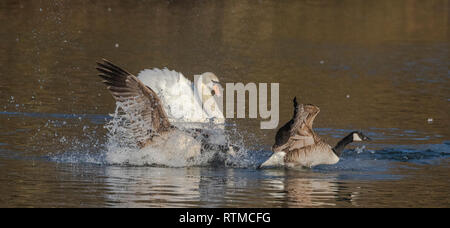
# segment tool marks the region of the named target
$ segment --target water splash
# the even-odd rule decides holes
[[[217,165],[239,167],[248,167],[255,163],[253,158],[247,153],[241,137],[235,129],[225,130],[219,127],[212,125],[203,125],[201,129],[201,133],[192,129],[185,128],[178,124],[177,129],[166,134],[160,135],[151,140],[151,144],[141,148],[138,146],[138,142],[149,140],[152,136],[148,133],[152,130],[151,123],[144,121],[138,114],[136,104],[131,100],[126,102],[117,102],[115,112],[112,116],[111,120],[104,126],[108,131],[106,144],[105,161],[108,164],[121,165],[130,165],[139,166],[152,165],[174,167],[197,166]]]

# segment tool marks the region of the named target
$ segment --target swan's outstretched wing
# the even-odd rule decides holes
[[[277,132],[276,137],[276,141],[272,149],[274,152],[278,152],[283,151],[287,152],[291,150],[296,149],[302,148],[314,144],[319,140],[312,128],[313,122],[320,110],[317,106],[309,104],[308,105],[298,104],[295,97],[293,101],[294,107],[294,115],[292,119]]]
[[[160,100],[154,91],[142,83],[137,77],[106,60],[103,60],[103,63],[97,63],[99,67],[95,68],[100,72],[99,76],[104,79],[104,84],[106,84],[108,89],[116,101],[121,102],[131,102],[134,106],[130,110],[131,114],[148,124],[150,124],[152,132],[146,132],[146,134],[159,134],[170,129],[171,125],[163,108]],[[141,142],[140,143],[145,144],[145,142]],[[138,131],[141,129],[135,129]]]

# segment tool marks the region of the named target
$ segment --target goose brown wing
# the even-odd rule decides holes
[[[292,119],[284,126],[277,132],[277,137],[276,142],[272,149],[275,152],[283,151],[287,152],[291,150],[302,148],[307,146],[314,145],[319,139],[313,130],[312,126],[315,118],[320,111],[320,110],[317,106],[308,104],[309,105],[298,104],[295,98],[294,100],[294,115]]]
[[[104,79],[103,83],[106,84],[108,89],[116,101],[121,102],[129,102],[133,103],[134,108],[130,110],[131,114],[138,117],[146,123],[151,125],[151,132],[146,132],[146,134],[159,134],[170,129],[171,125],[164,110],[160,100],[157,95],[153,90],[146,86],[135,76],[119,67],[104,59],[102,63],[97,63],[98,67],[96,68],[99,72],[99,76]],[[140,144],[144,145],[146,143],[141,141]]]

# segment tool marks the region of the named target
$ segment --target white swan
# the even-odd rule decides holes
[[[194,76],[194,83],[189,80],[180,73],[166,68],[162,69],[154,68],[144,70],[139,73],[137,78],[152,89],[158,96],[161,100],[170,122],[175,125],[179,124],[194,123],[212,123],[224,126],[225,120],[221,107],[222,102],[221,97],[223,90],[219,83],[219,80],[215,74],[209,72]],[[193,128],[203,128],[201,127],[190,127]]]
[[[148,146],[152,148],[162,148],[166,155],[173,154],[185,161],[187,161],[199,156],[204,151],[210,151],[225,152],[230,155],[235,155],[234,149],[229,145],[225,132],[223,128],[217,129],[208,128],[204,129],[187,129],[184,127],[179,127],[175,124],[171,122],[164,106],[164,102],[152,88],[130,73],[106,60],[98,64],[99,75],[104,81],[117,103],[126,106],[121,110],[128,114],[127,123],[126,127],[134,138],[138,147],[142,149]],[[183,82],[172,84],[168,87],[160,86],[170,91],[163,94],[168,99],[176,100],[176,97],[167,96],[176,92],[175,87],[182,88],[188,88],[188,83]],[[215,84],[211,86],[217,93],[221,92],[212,73],[206,73],[202,76]],[[226,157],[219,154],[210,158],[215,162],[222,162]],[[185,95],[186,102],[195,96]],[[210,83],[205,83],[205,79],[198,86],[206,86]],[[182,75],[178,75],[180,80],[187,80]],[[180,156],[175,155],[182,151],[187,151]],[[214,96],[216,92],[214,92],[210,97]],[[151,83],[158,82],[153,80]],[[208,114],[215,113],[210,111]],[[183,96],[180,91],[180,96]]]

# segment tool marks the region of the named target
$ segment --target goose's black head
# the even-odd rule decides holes
[[[361,132],[357,131],[355,131],[351,133],[352,137],[352,141],[354,142],[363,141],[370,141],[372,140]]]
[[[355,132],[352,132],[341,140],[337,144],[333,149],[334,153],[339,157],[340,157],[346,145],[347,145],[353,142],[365,141],[369,141],[372,140],[361,132],[357,131],[353,131]]]

